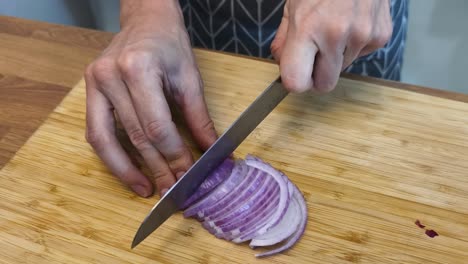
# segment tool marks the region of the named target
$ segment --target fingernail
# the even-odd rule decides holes
[[[149,192],[148,192],[146,187],[142,185],[133,185],[131,188],[139,195],[143,197],[147,197],[149,196]]]
[[[166,188],[161,191],[161,196],[164,196],[165,194],[168,190],[168,188]]]

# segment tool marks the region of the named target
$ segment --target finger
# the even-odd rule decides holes
[[[354,31],[349,35],[349,38],[345,48],[343,59],[342,70],[343,70],[353,63],[358,57],[366,55],[365,47],[367,46],[371,38],[372,31],[371,26],[365,21],[357,21],[354,27]]]
[[[343,51],[338,51],[325,48],[323,50],[321,49],[317,56],[317,58],[313,75],[314,83],[314,88],[317,92],[324,93],[328,92],[332,90],[336,87],[343,63]]]
[[[342,65],[341,70],[342,71],[352,64],[360,55],[362,48],[360,44],[359,46],[355,45],[351,40],[347,46],[346,47],[343,56],[343,61]]]
[[[170,110],[164,95],[162,81],[164,77],[162,73],[150,65],[150,57],[143,54],[129,54],[120,61],[120,68],[123,75],[123,79],[127,86],[137,114],[143,129],[148,139],[164,157],[174,175],[179,177],[188,170],[193,163],[193,159],[191,153],[183,141],[172,119]]]
[[[286,40],[288,28],[288,18],[283,16],[282,20],[278,28],[274,39],[271,44],[271,52],[274,58],[279,65],[284,45]]]
[[[317,47],[311,39],[299,36],[294,28],[290,26],[288,29],[287,38],[283,49],[281,53],[280,71],[282,81],[286,89],[292,92],[303,92],[312,89],[313,85],[312,74],[314,67],[315,58],[317,51]]]
[[[108,86],[103,89],[114,106],[124,128],[131,142],[142,156],[152,173],[153,179],[161,195],[163,190],[170,188],[175,182],[175,176],[171,171],[166,161],[159,151],[153,145],[148,138],[143,129],[136,113],[128,90],[124,83],[117,74],[113,78],[109,79],[106,83],[101,85]]]
[[[372,24],[372,30],[369,29],[369,23],[362,22],[358,28],[365,28],[364,32],[368,31],[368,40],[360,51],[359,56],[365,56],[370,54],[380,48],[384,47],[391,38],[393,31],[393,22],[391,18],[390,7],[384,3],[384,6],[378,9],[378,11],[374,17]]]
[[[150,181],[134,166],[115,136],[115,122],[111,105],[109,101],[102,93],[97,90],[94,78],[91,74],[87,74],[85,78],[86,79],[87,103],[86,119],[87,125],[86,136],[87,140],[95,150],[97,154],[114,175],[118,177],[122,182],[130,187],[134,192],[143,197],[147,197],[151,195],[153,191],[153,187]]]
[[[210,117],[203,93],[203,83],[198,72],[194,70],[186,70],[187,74],[180,85],[182,86],[178,90],[184,91],[180,98],[175,98],[178,105],[183,115],[189,129],[193,137],[202,150],[206,150],[217,140],[217,134],[212,120]]]
[[[391,37],[392,31],[387,28],[378,28],[378,27],[374,30],[372,39],[368,42],[366,46],[360,51],[359,56],[364,56],[368,55],[377,50],[384,47],[390,39]]]

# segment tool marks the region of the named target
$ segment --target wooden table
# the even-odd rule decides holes
[[[0,17],[0,129],[0,168],[7,162],[21,146],[25,146],[0,173],[5,185],[0,186],[3,201],[0,205],[0,211],[4,214],[7,225],[2,226],[9,231],[4,233],[5,239],[0,241],[12,251],[6,250],[4,256],[15,258],[15,250],[22,251],[22,249],[15,248],[15,244],[24,242],[18,240],[24,236],[35,234],[27,239],[33,239],[34,243],[25,242],[28,249],[29,257],[47,262],[48,259],[40,254],[43,249],[47,254],[55,258],[60,257],[62,253],[54,250],[61,247],[63,241],[59,234],[69,227],[73,229],[76,225],[70,226],[69,220],[80,220],[72,217],[75,213],[93,209],[88,203],[95,201],[103,202],[106,206],[93,208],[95,214],[100,214],[104,212],[109,204],[113,204],[116,210],[110,218],[108,213],[103,221],[96,215],[82,214],[90,225],[88,229],[79,229],[80,235],[76,240],[100,242],[89,246],[93,249],[99,250],[99,246],[103,246],[99,256],[101,260],[115,253],[121,254],[112,257],[129,256],[141,262],[160,257],[159,252],[141,252],[145,258],[122,251],[107,251],[109,243],[115,243],[117,248],[120,241],[113,241],[111,236],[113,229],[107,223],[112,220],[123,225],[119,227],[125,229],[125,239],[129,238],[133,228],[151,205],[153,201],[140,199],[130,196],[114,181],[105,175],[102,167],[90,153],[87,145],[85,146],[81,137],[83,129],[83,102],[84,98],[83,83],[77,84],[81,78],[85,66],[95,58],[111,39],[111,34],[83,29],[53,25],[13,18]],[[311,241],[304,241],[304,247],[309,243],[320,241],[321,231],[332,229],[329,244],[323,244],[324,250],[316,246],[314,256],[320,256],[340,262],[366,262],[375,263],[375,259],[385,258],[387,262],[396,263],[404,260],[404,257],[413,260],[425,253],[426,246],[430,246],[430,242],[421,239],[418,228],[411,222],[412,218],[430,212],[435,214],[427,216],[445,233],[442,240],[435,240],[440,243],[445,241],[457,246],[451,249],[447,246],[443,252],[428,252],[429,258],[436,263],[443,263],[444,260],[436,257],[438,253],[446,257],[454,259],[459,256],[466,257],[465,253],[462,249],[462,245],[466,245],[466,232],[468,225],[464,216],[468,210],[464,202],[467,198],[463,188],[467,189],[465,185],[458,190],[456,184],[464,172],[457,170],[464,167],[463,159],[466,149],[464,145],[454,149],[447,148],[451,142],[443,142],[443,146],[435,143],[434,147],[440,147],[437,152],[443,152],[445,160],[450,161],[447,155],[451,153],[459,159],[454,161],[453,167],[446,167],[451,178],[446,180],[446,185],[440,183],[443,175],[438,173],[439,166],[432,167],[423,157],[417,162],[410,161],[406,162],[402,161],[400,175],[405,169],[416,173],[420,178],[414,181],[407,177],[400,183],[397,175],[392,175],[392,164],[385,164],[385,171],[363,171],[356,164],[366,159],[353,159],[352,154],[364,154],[365,158],[372,159],[371,150],[377,151],[374,156],[382,149],[390,150],[394,147],[401,150],[400,154],[411,153],[418,158],[421,154],[415,150],[425,150],[424,142],[411,135],[412,128],[417,130],[422,128],[420,116],[424,116],[425,105],[431,113],[436,113],[435,109],[442,109],[453,102],[443,101],[410,93],[397,93],[392,89],[387,89],[381,86],[377,87],[383,94],[372,94],[372,86],[367,84],[382,84],[387,87],[391,87],[468,102],[468,96],[459,94],[403,84],[356,76],[348,75],[342,77],[361,81],[357,82],[347,81],[343,85],[349,87],[341,90],[346,94],[348,88],[358,93],[349,93],[349,101],[354,96],[366,99],[366,107],[372,108],[383,113],[387,113],[374,102],[379,95],[388,99],[388,103],[399,107],[395,115],[386,117],[376,124],[393,124],[391,121],[406,113],[410,113],[409,117],[405,122],[409,124],[416,123],[414,127],[402,128],[410,138],[399,138],[398,132],[380,127],[372,128],[381,132],[382,145],[376,140],[355,137],[349,139],[351,151],[349,155],[345,153],[342,157],[346,158],[350,157],[354,160],[343,160],[335,162],[336,153],[342,153],[348,148],[340,149],[338,145],[335,154],[327,152],[327,145],[317,153],[312,153],[310,159],[320,166],[313,181],[305,182],[300,170],[290,173],[308,192],[307,197],[311,199],[309,206],[314,206],[313,225],[316,229],[310,234],[318,234]],[[320,101],[316,101],[316,109],[307,110],[318,119],[322,118],[325,125],[342,124],[352,127],[358,118],[376,119],[373,114],[357,109],[348,116],[344,115],[335,120],[330,120],[321,109]],[[459,104],[450,110],[448,115],[435,116],[439,126],[444,124],[457,128],[456,142],[466,142],[461,138],[464,134],[459,123],[466,122],[463,109],[466,109],[466,104]],[[289,147],[291,152],[295,147],[299,148],[306,143],[300,129],[294,130],[295,123],[291,121],[291,128],[286,126],[282,128],[291,130],[279,142],[292,141],[289,146],[284,146],[285,155]],[[38,230],[47,229],[47,225],[40,221],[51,218],[47,213],[39,214],[32,216],[27,214],[34,214],[50,205],[59,212],[57,226],[45,233],[38,232],[34,233]],[[98,199],[82,200],[84,196],[74,197],[72,192],[64,192],[80,186],[85,193],[90,188],[94,188],[96,183],[104,183],[105,188],[94,193],[100,195]],[[58,152],[53,151],[49,152],[51,161],[59,172],[55,174],[49,172],[49,165],[41,161],[50,159],[43,152],[42,145],[44,138],[62,147],[57,147]],[[67,151],[71,155],[75,155],[75,151],[82,151],[81,155],[90,163],[92,167],[89,171],[82,166],[68,164],[70,159],[65,158],[69,161],[60,160]],[[194,229],[177,237],[177,243],[185,242],[185,236],[191,236],[193,231],[194,238],[203,239],[213,247],[218,242],[205,234],[194,224]],[[283,169],[306,168],[308,160],[299,161],[293,157],[288,157],[283,161],[276,160],[275,164]],[[74,86],[73,92],[67,96],[66,102],[59,107],[45,124],[32,139],[28,144],[24,145],[25,142],[70,90]],[[406,248],[398,248],[408,237],[412,242],[423,243],[418,245],[419,255],[404,256]],[[208,263],[215,263],[223,256],[217,252],[218,256],[211,256],[202,252],[195,247],[193,254],[197,256],[193,261],[202,261]],[[338,256],[328,255],[326,248],[333,248],[337,250],[343,248],[338,242],[346,241],[352,243],[350,251]],[[291,103],[285,108],[279,108],[277,114],[272,115],[273,120],[286,112],[298,114],[301,106]],[[356,232],[332,225],[338,219],[349,221],[350,227],[358,227],[363,233]],[[368,245],[378,245],[379,250],[373,251],[373,255],[361,256],[357,249]],[[132,219],[126,219],[126,213],[120,213],[123,205],[131,204],[135,214]],[[322,136],[321,141],[331,140],[341,137],[335,133],[323,137],[324,131],[319,129],[314,131],[316,136]],[[68,172],[79,175],[84,179],[62,177],[61,167],[69,165]],[[393,232],[397,229],[405,234],[394,239],[395,244],[382,246],[379,242],[385,241],[392,243]],[[433,201],[419,194],[426,192],[443,195],[442,199]],[[62,129],[66,129],[70,126],[80,128],[75,131],[70,130],[68,135],[57,134],[57,125]],[[382,249],[401,253],[399,258],[394,258],[390,255],[382,256]],[[74,251],[79,257],[86,258],[81,248],[82,244],[76,244]],[[172,227],[178,230],[178,224],[183,222],[185,226],[189,221],[184,221],[179,217],[175,221],[171,221]],[[426,175],[430,176],[434,172],[433,180],[437,180],[437,184],[421,181]],[[77,112],[69,105],[80,105],[79,113],[76,117],[76,124],[72,124],[74,116]],[[412,105],[407,104],[405,100],[411,100],[420,104],[418,109],[411,109]],[[260,151],[256,144],[247,142],[244,151],[256,148]],[[214,94],[211,86],[210,95],[212,99],[222,100],[222,95]],[[265,136],[268,132],[264,129],[260,129],[253,137]],[[205,77],[212,78],[208,83],[212,86],[217,77],[208,73]],[[451,220],[456,218],[458,224],[454,230],[450,229]],[[398,152],[390,154],[389,161],[398,160]],[[372,231],[372,243],[367,243],[368,239],[367,228]],[[307,253],[308,248],[303,248],[291,254]],[[229,109],[230,118],[234,118],[237,109]],[[312,133],[314,127],[302,127],[306,133]],[[213,108],[218,112],[217,120],[219,120],[220,107],[213,104]],[[272,150],[272,146],[266,143],[259,147]],[[370,185],[365,188],[357,188],[358,184],[366,185],[370,179]],[[27,232],[21,228],[15,229],[9,227],[18,227],[20,226],[32,229]],[[346,108],[341,109],[337,108],[336,112],[347,113]],[[34,164],[29,167],[25,163],[34,159]],[[214,59],[209,63],[215,63],[215,68],[221,65]],[[242,248],[232,246],[231,249],[225,248],[225,250],[238,250]],[[426,142],[437,142],[437,138],[430,138]],[[341,186],[341,177],[349,179]],[[63,118],[70,119],[71,123],[61,122]],[[160,258],[171,260],[171,256],[164,255]],[[208,56],[205,52],[203,56],[206,65]],[[17,239],[15,243],[8,244],[10,239]],[[335,144],[348,144],[343,141],[337,141]],[[387,223],[384,217],[393,216]],[[222,125],[227,126],[227,121],[223,118]],[[68,148],[68,143],[72,144],[77,148]],[[158,245],[158,249],[165,248],[165,244]],[[376,228],[383,228],[382,233],[377,232]],[[60,208],[70,209],[70,214],[61,214],[69,211]],[[281,263],[288,259],[287,253]],[[33,177],[42,172],[42,177]],[[25,211],[14,211],[17,207]],[[320,259],[314,259],[315,263],[320,263]],[[458,263],[466,263],[462,260],[457,259]],[[345,104],[349,107],[356,107],[352,104]],[[290,168],[288,164],[298,163]],[[234,108],[240,108],[237,104],[233,104]],[[342,233],[345,237],[335,237]],[[52,243],[49,251],[47,243]],[[178,248],[184,250],[184,247],[180,244]],[[452,255],[452,250],[460,255]],[[359,211],[353,211],[352,208],[359,208]],[[367,215],[370,210],[375,214]],[[359,144],[352,145],[352,140]],[[30,193],[23,188],[30,188]],[[93,178],[85,178],[92,174]],[[250,98],[255,92],[250,92]],[[29,217],[17,218],[14,217],[27,216]],[[384,186],[387,182],[392,185]],[[231,82],[231,89],[235,85]],[[357,177],[351,173],[358,173]],[[413,237],[414,233],[420,237]],[[457,230],[463,231],[460,235]],[[154,238],[148,241],[155,242]],[[27,208],[37,209],[31,211]],[[199,243],[198,247],[205,245]],[[431,206],[435,207],[433,212]],[[365,222],[369,220],[376,222]],[[340,203],[343,207],[337,206]],[[270,160],[274,158],[270,155]],[[440,248],[444,248],[439,243]]]

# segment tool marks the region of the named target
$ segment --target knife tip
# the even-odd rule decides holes
[[[131,248],[132,249],[134,249],[139,243],[140,242],[136,240],[136,238],[132,241]]]
[[[140,236],[142,235],[139,235],[139,231],[135,236],[133,240],[131,245],[131,249],[134,249],[138,244],[139,246],[140,242],[144,239]]]

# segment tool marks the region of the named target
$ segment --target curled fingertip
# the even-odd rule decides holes
[[[293,93],[302,93],[312,89],[313,87],[312,83],[312,79],[309,77],[300,77],[295,74],[282,74],[281,79],[284,86],[287,90]]]
[[[336,82],[327,82],[329,83],[317,84],[317,85],[313,87],[312,91],[316,93],[317,94],[325,94],[330,92],[335,89],[336,85]]]
[[[140,196],[146,198],[150,196],[151,196],[152,193],[151,188],[149,188],[146,186],[138,184],[131,186],[131,189]]]

